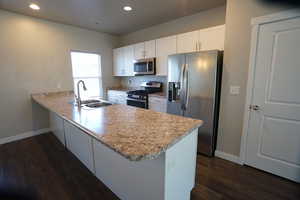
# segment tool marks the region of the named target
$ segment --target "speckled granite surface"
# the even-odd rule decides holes
[[[68,102],[75,100],[73,92],[60,92],[58,93],[53,93],[33,94],[32,99],[49,110],[56,113],[63,118],[73,124],[113,150],[132,161],[136,161],[155,158],[182,139],[182,138],[201,126],[203,121],[166,114],[124,105],[114,105],[95,109],[79,108]]]

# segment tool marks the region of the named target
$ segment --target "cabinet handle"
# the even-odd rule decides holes
[[[199,52],[201,49],[201,42],[198,42]]]

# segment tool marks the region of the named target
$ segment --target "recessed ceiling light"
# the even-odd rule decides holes
[[[33,4],[33,3],[29,5],[30,8],[34,10],[40,10],[40,8],[37,4]]]
[[[123,10],[128,11],[132,11],[132,7],[128,6],[125,6],[124,5]]]

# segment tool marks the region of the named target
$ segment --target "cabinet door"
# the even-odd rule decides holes
[[[156,40],[156,56],[157,60],[156,65],[156,75],[165,76],[167,76],[168,66],[168,56],[174,54],[176,54],[176,36],[172,36],[168,37],[162,38]]]
[[[65,146],[65,141],[64,124],[64,120],[54,113],[52,112],[50,112],[50,128],[51,130],[61,143]]]
[[[192,31],[194,32],[190,32],[177,35],[177,53],[183,53],[194,52],[199,51],[198,45],[199,39],[199,31]]]
[[[134,44],[134,59],[136,60],[140,59],[144,59],[145,57],[145,43],[144,42],[140,43]]]
[[[133,67],[134,57],[134,46],[132,45],[130,46],[128,46],[124,47],[124,60],[125,72],[124,76],[132,76],[134,75],[133,72],[134,65]]]
[[[225,31],[225,25],[221,25],[221,26],[214,27],[206,29],[203,29],[199,31],[199,35],[200,49],[201,51],[212,50],[224,50]]]
[[[66,121],[65,121],[66,143],[67,148],[91,171],[94,172],[94,166],[92,148],[92,138],[87,134],[68,122]]]
[[[125,104],[126,106],[127,102],[126,100],[127,96],[127,93],[125,91],[109,90],[108,91],[108,100],[114,103],[119,104]]]
[[[149,97],[149,109],[157,112],[165,112],[167,111],[166,107],[167,101],[165,98],[153,97]]]
[[[113,50],[113,75],[116,76],[123,76],[124,73],[125,75],[124,62],[124,48],[118,48]]]
[[[154,40],[150,40],[152,41],[146,41],[145,44],[145,58],[154,58],[156,55],[156,41]]]

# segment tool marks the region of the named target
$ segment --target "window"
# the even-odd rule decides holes
[[[80,93],[82,98],[84,99],[84,98],[100,96],[100,92],[102,91],[101,67],[101,56],[97,54],[90,53],[76,52],[71,52],[72,69],[73,73],[74,89],[76,96],[77,94],[77,88],[76,88],[78,80],[82,80],[84,81],[87,88],[86,92],[80,86]]]

